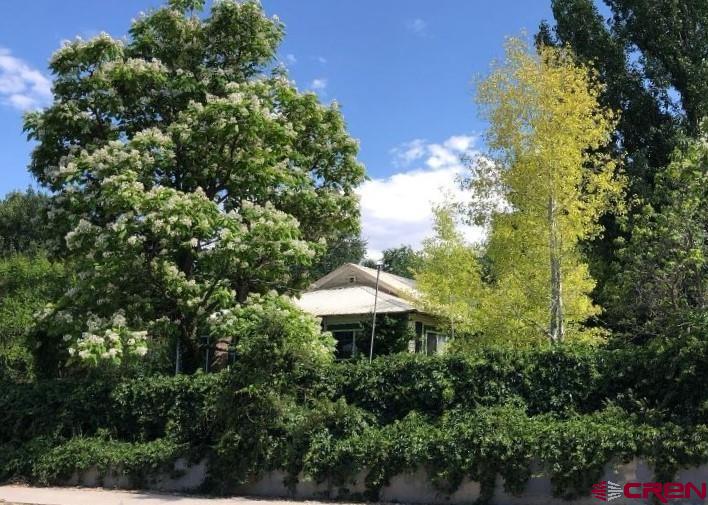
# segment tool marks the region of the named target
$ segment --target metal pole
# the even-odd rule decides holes
[[[373,312],[372,319],[372,326],[370,347],[370,351],[369,362],[372,362],[373,355],[374,339],[376,323],[377,305],[378,294],[379,288],[379,280],[381,268],[381,264],[380,261],[377,265],[377,272],[375,290],[375,296]]]

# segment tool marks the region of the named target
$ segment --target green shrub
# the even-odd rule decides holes
[[[24,442],[4,443],[0,445],[0,454],[2,454],[0,461],[0,482],[16,479],[21,479],[34,481],[34,464],[41,456],[51,450],[56,444],[56,439],[52,437],[38,436]]]
[[[400,354],[378,358],[370,364],[364,361],[335,365],[339,370],[333,374],[338,383],[333,393],[335,397],[344,397],[347,401],[375,414],[383,423],[404,417],[407,413],[415,410],[427,414],[438,415],[452,404],[454,393],[451,377],[447,372],[444,359],[430,359],[422,355],[408,354]]]
[[[603,365],[600,369],[601,382],[599,390],[603,396],[622,406],[626,410],[640,414],[658,424],[670,421],[680,425],[697,424],[708,424],[708,389],[702,386],[708,382],[708,338],[703,335],[690,335],[671,339],[656,339],[646,346],[627,348],[601,353]]]
[[[35,321],[35,313],[44,308],[45,304],[68,288],[66,269],[64,264],[51,260],[43,253],[36,250],[28,243],[22,245],[11,237],[4,237],[0,232],[0,380],[28,381],[38,377],[45,377],[44,372],[56,369],[56,362],[60,354],[50,352],[52,347],[49,342],[35,339],[31,330]],[[0,228],[3,228],[3,210],[7,211],[7,202],[13,198],[11,194],[8,199],[0,202]],[[19,234],[16,238],[23,243],[26,237]],[[10,253],[14,251],[27,249],[26,253]],[[21,199],[21,195],[16,193],[16,197]]]
[[[110,395],[113,385],[108,382],[99,382],[56,380],[31,383],[0,383],[0,444],[24,442],[39,437],[69,438],[75,436],[91,436],[101,427],[110,426],[114,417]]]
[[[109,471],[129,477],[134,485],[139,485],[148,477],[168,472],[175,460],[187,452],[187,446],[168,439],[160,439],[143,443],[122,442],[100,437],[89,438],[75,437],[67,442],[52,448],[39,456],[32,470],[34,479],[41,484],[60,484],[68,479],[76,472],[82,472],[95,467],[100,477],[104,478]]]
[[[195,445],[206,444],[212,439],[215,431],[219,429],[217,416],[219,401],[223,398],[227,379],[226,373],[200,374],[192,376],[180,375],[175,377],[161,376],[134,379],[117,384],[110,396],[116,416],[113,420],[116,433],[124,439],[139,441],[148,441],[164,437],[168,437]]]
[[[636,422],[619,409],[610,410],[575,416],[564,420],[549,420],[538,423],[536,454],[551,476],[554,494],[569,499],[587,494],[592,484],[601,480],[605,464],[627,462],[634,456],[645,456],[646,441],[650,428]]]
[[[647,436],[644,452],[648,460],[653,466],[657,480],[664,481],[671,481],[680,468],[700,466],[706,462],[708,451],[708,426],[704,424],[693,426],[682,426],[671,423],[666,423],[658,427],[652,427]]]

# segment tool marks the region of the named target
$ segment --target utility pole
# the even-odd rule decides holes
[[[377,272],[375,288],[375,295],[373,311],[372,320],[372,326],[370,348],[370,352],[369,361],[371,364],[373,357],[374,340],[376,324],[377,307],[377,303],[379,288],[379,279],[382,266],[382,261],[377,261]]]

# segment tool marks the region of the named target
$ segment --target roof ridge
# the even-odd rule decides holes
[[[415,281],[415,279],[395,274],[382,269],[381,272],[389,276],[391,276],[397,279],[401,279],[407,281]],[[368,273],[375,274],[377,270],[363,265],[352,263],[346,263],[348,264],[364,270]]]

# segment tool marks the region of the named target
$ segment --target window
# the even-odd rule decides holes
[[[426,334],[426,354],[431,355],[436,354],[438,350],[438,334],[432,331],[428,331]]]
[[[423,323],[418,321],[415,324],[415,334],[416,338],[415,343],[415,352],[420,353],[424,352],[422,343],[423,341]]]
[[[336,359],[348,359],[356,356],[362,352],[361,331],[361,327],[359,323],[352,323],[350,324],[339,324],[327,325],[327,331],[331,332],[336,341],[336,348],[335,355]]]
[[[422,324],[422,322],[415,322],[415,329],[416,338],[415,343],[415,352],[430,355],[436,354],[442,352],[446,343],[446,337],[441,334],[436,327]]]
[[[426,334],[426,350],[428,355],[437,354],[443,353],[445,349],[447,342],[447,338],[443,335],[437,331],[428,331]]]

